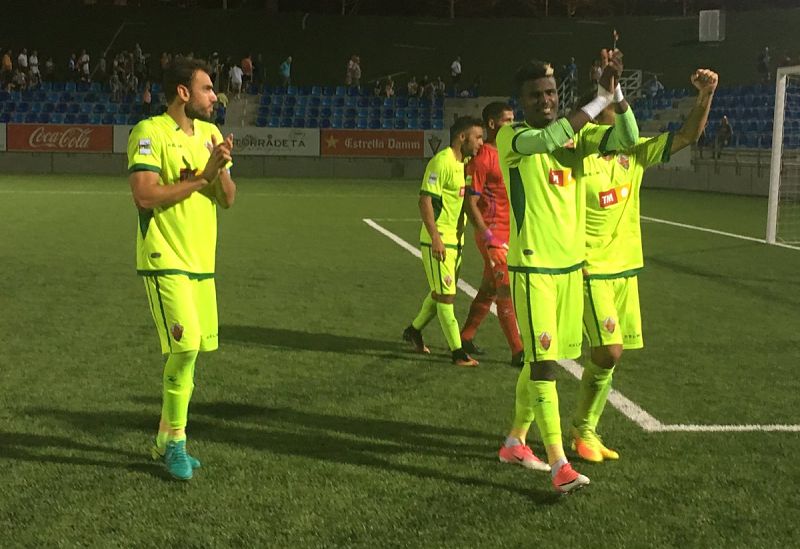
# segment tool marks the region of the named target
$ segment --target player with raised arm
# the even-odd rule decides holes
[[[619,459],[619,453],[605,446],[596,429],[611,389],[613,374],[624,350],[643,348],[643,341],[638,286],[638,274],[644,266],[643,259],[640,220],[640,193],[644,171],[651,166],[669,161],[671,155],[696,142],[705,127],[719,75],[709,69],[698,69],[689,78],[698,92],[697,100],[681,129],[675,134],[665,133],[649,138],[643,138],[633,147],[617,150],[608,150],[602,155],[593,155],[584,159],[584,170],[580,176],[585,186],[587,211],[586,228],[586,261],[584,269],[584,329],[591,347],[591,359],[584,369],[571,431],[572,447],[582,459],[592,462]],[[609,106],[596,117],[597,124],[614,124],[614,114]]]
[[[634,145],[639,137],[636,122],[618,84],[622,68],[622,53],[616,50],[611,53],[598,87],[598,96],[581,109],[563,118],[557,117],[559,99],[556,82],[549,64],[533,61],[521,66],[516,75],[517,92],[526,120],[500,129],[497,138],[498,154],[511,206],[508,264],[512,297],[525,351],[525,363],[517,382],[515,411],[511,429],[499,454],[500,461],[519,464],[532,469],[550,469],[553,487],[564,494],[588,484],[589,479],[575,471],[567,461],[563,447],[558,400],[555,378],[558,360],[578,358],[581,352],[583,307],[582,270],[585,254],[585,193],[579,176],[584,158],[599,151],[621,149]],[[525,443],[527,432],[535,417],[547,455],[548,467],[541,463]],[[617,113],[617,124],[611,128],[589,123],[613,102]]]
[[[509,277],[506,262],[509,234],[509,203],[499,164],[495,142],[497,133],[502,126],[514,123],[513,107],[503,102],[491,102],[483,109],[482,116],[487,133],[487,138],[477,155],[466,165],[467,183],[467,197],[465,201],[465,210],[474,227],[476,245],[483,258],[484,268],[481,285],[472,303],[461,334],[463,349],[470,354],[481,354],[473,339],[479,326],[488,313],[492,304],[496,302],[498,319],[511,350],[511,364],[522,366],[522,343],[514,314],[509,285]]]
[[[457,321],[454,312],[454,303],[461,258],[464,223],[463,207],[465,188],[464,162],[478,152],[483,143],[482,120],[472,117],[461,117],[456,120],[450,129],[450,145],[435,155],[428,163],[422,182],[418,203],[422,221],[420,240],[422,260],[430,289],[419,312],[412,322],[403,332],[403,339],[412,343],[415,351],[421,353],[430,353],[424,343],[421,331],[434,317],[438,317],[451,353],[453,364],[464,367],[475,367],[479,363],[463,350]]]
[[[143,279],[150,309],[166,362],[164,367],[161,418],[152,457],[163,461],[169,473],[176,479],[189,480],[200,463],[186,452],[186,430],[189,403],[194,385],[195,362],[199,353],[218,349],[218,320],[214,277],[217,228],[217,205],[228,209],[235,200],[236,186],[229,173],[234,136],[223,137],[211,120],[216,97],[209,74],[210,69],[200,60],[179,57],[164,69],[164,93],[169,106],[164,114],[144,120],[132,129],[128,143],[128,161],[129,181],[138,212],[137,237],[137,272]]]

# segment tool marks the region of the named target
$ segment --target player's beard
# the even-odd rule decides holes
[[[209,113],[208,115],[195,108],[192,103],[190,97],[190,102],[186,103],[184,108],[186,116],[191,119],[194,120],[198,119],[202,121],[208,122],[212,122],[212,115]]]

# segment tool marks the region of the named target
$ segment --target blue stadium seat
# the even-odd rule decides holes
[[[338,96],[343,97],[347,94],[347,88],[344,86],[337,86],[335,90],[335,91],[334,95]]]
[[[431,122],[432,129],[439,130],[443,129],[444,125],[442,120],[440,119],[436,119]]]
[[[104,108],[106,113],[109,113],[114,114],[119,111],[118,110],[118,104],[109,102],[104,104]]]
[[[35,113],[29,112],[25,114],[24,122],[27,123],[36,123],[38,118],[38,117],[37,113]]]
[[[52,113],[50,116],[50,123],[57,124],[61,124],[63,123],[65,118],[65,114],[63,113]]]
[[[285,106],[282,108],[281,115],[283,117],[288,117],[286,118],[293,117],[295,114],[295,109],[292,107]]]
[[[419,129],[419,125],[417,119],[414,118],[412,119],[407,120],[407,129],[412,130],[414,130]]]
[[[389,108],[384,108],[382,112],[382,117],[385,118],[394,118],[395,112],[393,109]]]
[[[394,120],[392,119],[386,119],[382,121],[381,128],[383,129],[394,129]]]
[[[405,97],[397,97],[395,100],[395,106],[399,108],[405,108],[408,104],[408,99]]]
[[[302,95],[297,97],[296,101],[296,105],[299,106],[304,106],[308,105],[308,99],[310,99],[306,96]]]
[[[77,116],[76,122],[79,124],[88,124],[89,122],[89,115],[85,113],[79,113]]]
[[[68,113],[65,115],[64,122],[66,124],[75,124],[77,121],[77,115],[74,113]]]
[[[272,96],[268,95],[263,95],[260,101],[260,105],[265,106],[269,106],[272,102]]]
[[[360,108],[365,108],[369,107],[370,103],[370,102],[369,98],[365,97],[359,97],[356,103],[356,106]]]
[[[11,114],[7,112],[3,112],[1,113],[0,114],[0,123],[9,123],[11,120]]]
[[[382,103],[384,108],[390,108],[395,106],[395,99],[393,98],[384,98]]]
[[[317,118],[315,117],[310,117],[306,122],[306,127],[309,128],[316,128],[319,126],[319,122]]]
[[[295,86],[288,86],[286,89],[286,94],[292,96],[294,96],[298,94],[298,88]]]
[[[313,117],[316,118],[320,116],[320,109],[316,107],[310,107],[307,112],[309,117]]]
[[[30,109],[30,103],[24,101],[19,103],[18,103],[16,108],[16,112],[27,113]]]
[[[43,104],[38,102],[33,102],[35,103],[31,103],[29,111],[35,113],[37,113],[42,112]]]
[[[9,92],[4,90],[0,90],[0,102],[4,102],[10,100],[10,94]]]
[[[324,118],[330,118],[332,115],[332,109],[328,107],[323,107],[320,112],[320,116]]]
[[[418,98],[414,97],[410,97],[407,102],[407,106],[411,108],[416,108],[419,106],[419,102]]]
[[[381,127],[381,123],[380,119],[370,119],[369,124],[369,129],[380,129]]]
[[[305,106],[299,106],[294,108],[294,116],[296,117],[300,117],[305,118],[307,110]]]
[[[25,90],[21,92],[21,97],[22,101],[31,102],[35,100],[34,90]]]
[[[351,97],[356,97],[360,95],[361,94],[361,90],[359,88],[355,87],[349,87],[347,91],[347,95]]]
[[[419,113],[418,109],[414,108],[409,108],[407,109],[406,110],[406,117],[410,119],[416,119],[419,117]]]
[[[336,129],[340,129],[343,128],[343,119],[339,118],[333,118],[331,122],[331,127]]]
[[[369,120],[366,118],[359,117],[356,122],[356,127],[359,129],[368,129],[369,127]]]
[[[326,86],[324,87],[323,88],[323,96],[333,96],[335,93],[335,88],[331,86]]]
[[[333,117],[336,118],[343,118],[344,116],[344,108],[334,108],[333,111]]]
[[[125,125],[126,123],[127,117],[126,113],[118,112],[120,113],[115,114],[113,118],[115,126],[116,125]]]
[[[314,96],[308,98],[308,105],[314,107],[318,107],[321,105],[322,101],[323,98],[322,98]]]
[[[92,82],[91,87],[90,85],[90,90],[94,92],[101,92],[102,90],[102,84],[99,82]]]
[[[423,118],[419,120],[419,125],[420,129],[427,130],[428,130],[432,128],[432,124],[430,120],[431,119]]]
[[[333,100],[332,98],[327,96],[323,96],[321,99],[321,106],[325,107],[329,107],[333,106]]]
[[[76,103],[69,103],[67,107],[67,108],[66,112],[72,114],[78,114],[80,111],[80,105]]]
[[[275,128],[280,127],[280,118],[276,116],[272,116],[268,119],[267,126],[270,127]]]
[[[398,108],[395,112],[395,118],[400,119],[402,119],[406,117],[406,109],[402,108]]]
[[[51,122],[51,117],[50,113],[42,112],[38,114],[37,122],[41,124],[47,124]]]
[[[285,117],[283,118],[282,118],[280,123],[280,127],[285,128],[287,128],[292,127],[293,119],[289,117]]]
[[[256,126],[259,127],[265,127],[267,124],[267,118],[264,116],[259,116],[256,120]]]
[[[357,107],[358,103],[358,98],[354,97],[346,97],[345,99],[344,106],[346,107],[353,108]]]
[[[114,123],[114,115],[108,113],[102,116],[102,124],[107,125],[113,125]]]
[[[305,118],[303,117],[296,117],[293,122],[293,126],[291,127],[300,128],[304,128],[305,126]]]
[[[296,105],[298,99],[294,96],[289,96],[285,97],[283,105],[287,106],[292,106]]]
[[[88,114],[92,112],[93,108],[93,104],[89,103],[82,103],[80,104],[79,105],[79,113],[84,114]]]
[[[331,122],[330,118],[321,118],[319,122],[319,127],[322,128],[330,128],[331,126]]]
[[[89,116],[89,124],[96,125],[98,125],[102,123],[102,116],[103,115],[94,113]]]
[[[343,127],[346,129],[355,129],[356,127],[356,121],[353,119],[346,119],[344,122]]]
[[[66,82],[64,87],[65,91],[69,92],[73,92],[77,91],[77,87],[75,82]]]
[[[321,86],[312,86],[310,93],[311,96],[321,96],[323,91]]]
[[[336,107],[344,107],[345,105],[345,99],[344,97],[336,96],[333,101],[333,105]]]
[[[394,128],[399,130],[406,129],[407,125],[406,121],[403,119],[399,119],[395,120]]]
[[[383,99],[380,97],[374,96],[369,99],[369,105],[372,107],[382,107],[383,105]]]
[[[347,108],[344,113],[345,118],[348,119],[355,119],[358,113],[357,112],[355,108]]]

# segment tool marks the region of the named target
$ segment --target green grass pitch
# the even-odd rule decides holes
[[[240,180],[237,205],[220,214],[217,278],[222,349],[200,358],[188,432],[190,448],[205,464],[190,483],[173,482],[146,455],[159,413],[161,359],[142,284],[134,273],[135,210],[124,178],[0,176],[0,305],[0,546],[377,547],[790,547],[798,542],[800,432],[647,432],[610,405],[600,425],[605,439],[623,455],[619,462],[576,466],[593,480],[587,489],[566,498],[552,493],[548,476],[497,463],[496,452],[510,419],[515,378],[496,318],[488,317],[476,340],[489,350],[480,367],[470,372],[450,366],[436,321],[425,331],[433,356],[423,359],[408,353],[399,339],[427,290],[420,261],[363,222],[362,218],[389,219],[380,224],[413,244],[417,242],[416,181]],[[624,356],[614,387],[665,425],[799,424],[800,252],[659,223],[645,222],[646,270],[640,277],[646,348]],[[645,189],[642,212],[647,216],[762,238],[767,204],[761,199]],[[573,406],[578,381],[562,371],[559,384],[564,422]],[[479,255],[468,241],[462,278],[477,287],[481,268]],[[463,323],[470,299],[460,293],[455,309]]]

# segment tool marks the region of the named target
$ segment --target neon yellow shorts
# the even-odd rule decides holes
[[[439,295],[456,295],[458,276],[460,270],[462,250],[460,245],[446,245],[445,260],[441,262],[432,256],[430,244],[421,243],[420,247],[421,251],[422,259],[426,275],[431,291]]]
[[[549,360],[574,359],[581,355],[582,336],[581,321],[583,314],[582,275],[581,270],[560,274],[548,274],[517,272],[510,268],[512,298],[524,348],[526,362]]]
[[[584,285],[584,330],[591,346],[622,345],[624,349],[639,349],[643,347],[642,326],[638,287],[638,277],[634,276],[609,279],[586,279]]]
[[[154,275],[143,277],[153,319],[159,338],[163,354],[190,351],[212,352],[218,348],[218,322],[215,283],[213,278],[199,280],[190,278],[185,275]]]

